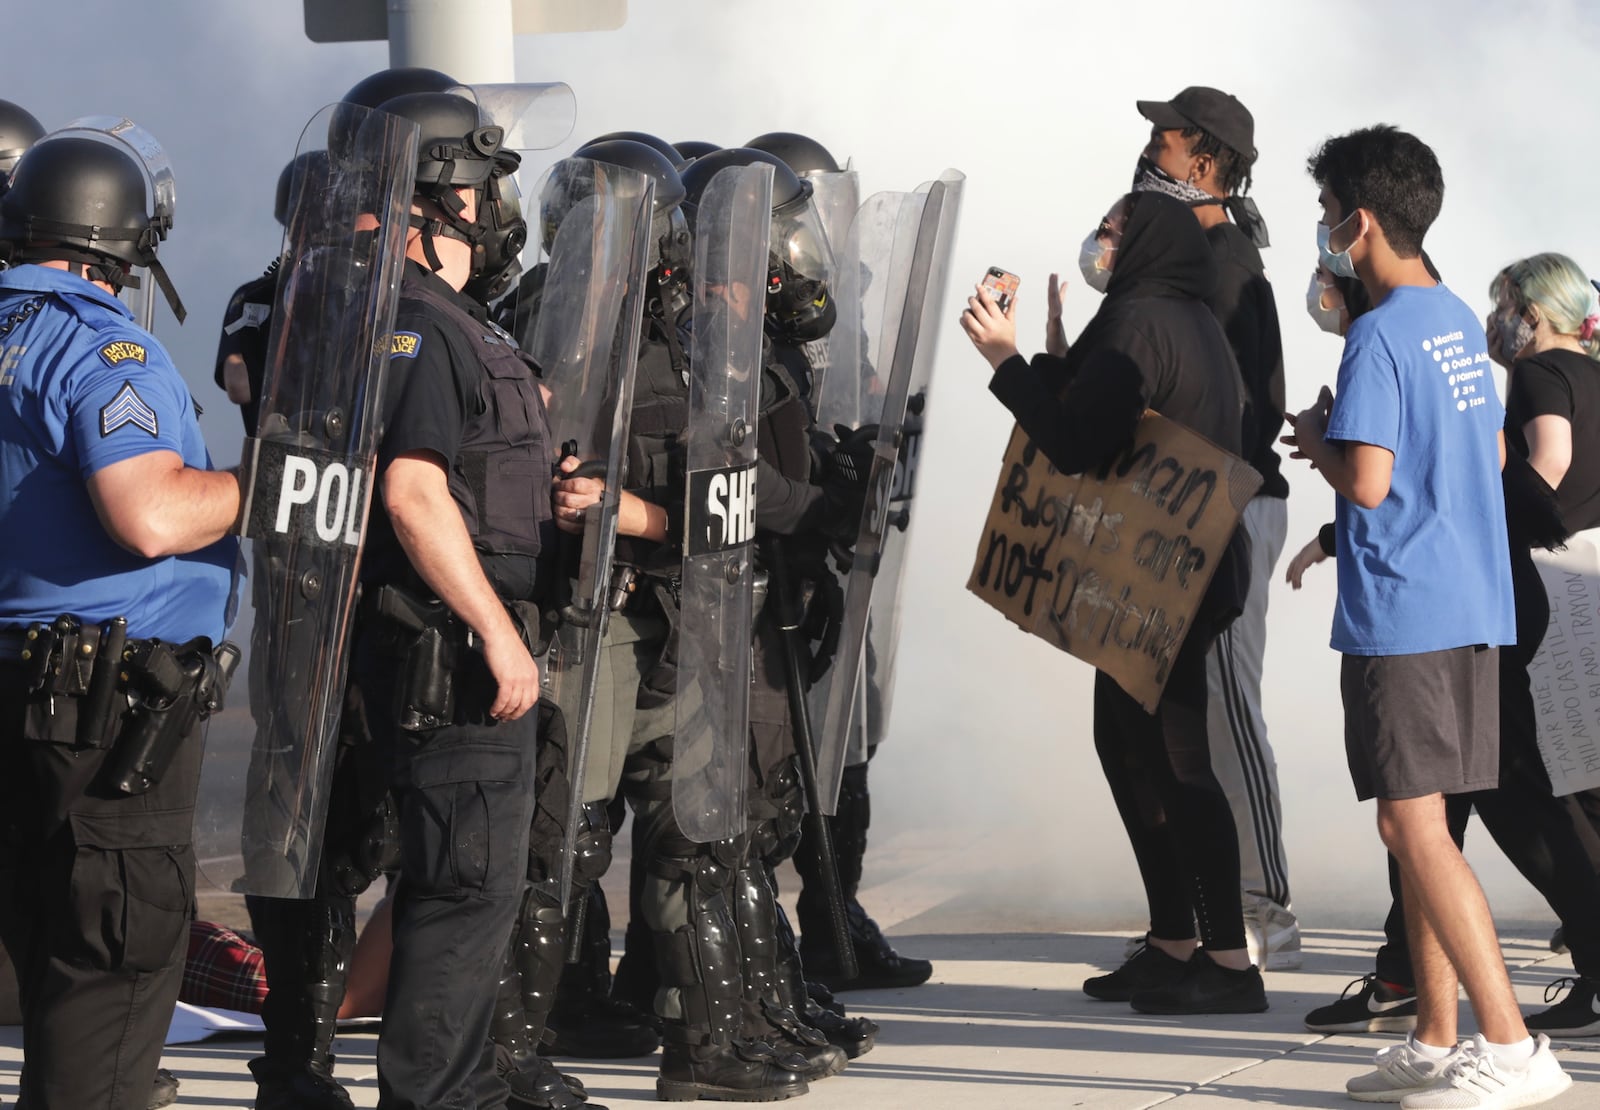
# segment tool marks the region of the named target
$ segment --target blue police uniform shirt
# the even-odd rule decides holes
[[[104,467],[153,451],[175,451],[189,468],[212,468],[188,387],[164,350],[115,297],[76,275],[35,264],[0,271],[0,328],[15,314],[24,314],[0,340],[0,529],[6,553],[0,564],[0,628],[14,629],[72,612],[87,624],[125,615],[130,636],[182,641],[204,634],[217,642],[224,636],[238,550],[231,536],[187,555],[146,559],[118,545],[101,524],[88,493],[87,480]]]
[[[1470,308],[1442,285],[1399,288],[1353,323],[1348,332],[1326,439],[1375,445],[1395,453],[1390,491],[1378,508],[1368,510],[1338,496],[1336,511],[1338,593],[1330,646],[1352,655],[1400,655],[1515,642],[1515,620],[1497,440],[1503,420],[1482,324]]]

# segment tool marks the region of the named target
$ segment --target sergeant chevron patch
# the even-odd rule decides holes
[[[129,381],[124,381],[120,389],[109,403],[100,410],[101,434],[103,438],[123,427],[131,424],[147,432],[153,437],[159,437],[159,428],[157,414],[140,396]]]

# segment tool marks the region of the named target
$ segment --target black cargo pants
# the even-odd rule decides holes
[[[26,695],[20,665],[0,662],[0,935],[17,971],[24,1018],[24,1061],[18,1110],[145,1110],[167,1030],[177,1000],[193,909],[195,861],[192,832],[203,744],[199,735],[188,737],[160,783],[140,796],[117,795],[100,780],[109,751],[74,745],[75,702],[61,698]]]

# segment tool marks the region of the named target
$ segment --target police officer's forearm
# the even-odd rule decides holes
[[[619,497],[618,530],[621,535],[637,537],[660,542],[667,540],[668,524],[667,513],[664,507],[645,500],[628,491],[623,491]]]
[[[457,617],[485,640],[518,635],[504,605],[485,576],[458,506],[449,492],[447,473],[433,458],[403,456],[393,461],[382,475],[382,496],[401,546],[415,571]]]
[[[188,553],[213,544],[229,533],[240,512],[240,489],[236,475],[229,471],[213,471],[186,467],[177,452],[161,450],[135,456],[104,467],[91,475],[86,486],[102,526],[119,545],[147,559]]]
[[[757,458],[757,492],[755,522],[759,529],[785,535],[790,535],[815,525],[824,508],[823,490],[811,483],[788,478],[767,460]]]

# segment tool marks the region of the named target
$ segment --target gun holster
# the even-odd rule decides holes
[[[112,789],[126,795],[142,794],[161,781],[183,743],[198,723],[223,708],[226,691],[241,656],[236,646],[226,641],[213,649],[209,638],[198,637],[179,646],[157,639],[132,641],[122,655],[122,672],[131,706],[113,743],[103,772]]]

